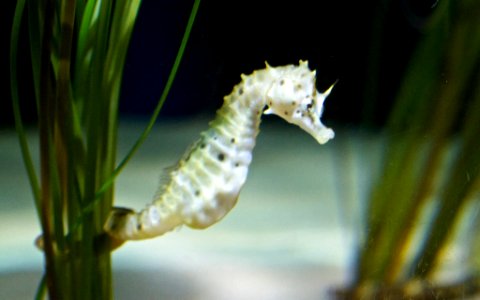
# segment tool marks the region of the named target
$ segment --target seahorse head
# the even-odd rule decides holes
[[[333,85],[323,93],[318,92],[316,88],[316,73],[308,68],[308,62],[301,60],[298,66],[291,65],[283,67],[274,68],[277,75],[266,95],[268,108],[263,114],[276,114],[288,122],[298,126],[311,135],[322,145],[334,137],[334,133],[332,129],[325,127],[320,120],[323,112],[323,104],[325,99],[329,94],[333,87]]]

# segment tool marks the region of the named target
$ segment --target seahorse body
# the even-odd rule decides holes
[[[317,91],[315,85],[315,71],[310,71],[307,62],[301,61],[298,66],[292,65],[271,68],[267,63],[266,69],[256,71],[249,75],[242,75],[242,81],[234,87],[232,93],[224,98],[224,104],[218,111],[208,130],[202,133],[200,139],[190,147],[171,172],[167,183],[161,187],[153,202],[144,209],[137,213],[130,209],[114,208],[105,225],[105,230],[113,237],[119,240],[145,239],[163,234],[183,224],[193,228],[205,228],[219,221],[232,209],[245,182],[252,157],[252,152],[259,129],[262,112],[266,114],[276,114],[290,123],[298,125],[322,144],[334,137],[333,131],[322,124],[320,120],[323,109],[323,103],[333,86],[323,93]]]

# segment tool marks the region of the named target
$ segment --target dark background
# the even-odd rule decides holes
[[[351,1],[310,1],[298,0],[293,2],[265,1],[236,1],[204,0],[201,4],[186,52],[176,80],[161,114],[162,118],[179,118],[205,112],[213,111],[221,105],[223,98],[240,79],[240,73],[251,73],[254,69],[263,68],[265,61],[274,66],[295,63],[300,59],[308,60],[312,69],[317,69],[317,87],[322,91],[338,79],[338,84],[326,103],[324,118],[327,124],[333,122],[356,126],[366,120],[371,124],[381,127],[390,108],[411,54],[418,40],[424,33],[423,23],[433,10],[434,1],[393,0]],[[159,1],[145,0],[142,4],[127,58],[120,110],[122,117],[149,117],[160,95],[178,49],[193,1],[165,0]],[[15,1],[10,1],[5,4],[1,19],[2,25],[1,70],[2,74],[1,87],[0,126],[9,127],[13,124],[10,104],[8,42]],[[19,55],[20,76],[22,84],[22,109],[25,120],[31,124],[35,124],[35,114],[30,81],[28,75],[30,69],[26,31],[24,32]],[[368,111],[366,101],[374,101],[374,108]]]

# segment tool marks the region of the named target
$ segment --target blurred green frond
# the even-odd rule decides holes
[[[125,159],[116,167],[116,156],[118,121],[118,109],[123,72],[131,36],[142,0],[126,1],[64,1],[48,0],[32,1],[18,0],[11,35],[11,86],[15,120],[23,157],[32,189],[42,229],[41,239],[46,262],[45,275],[37,290],[37,298],[41,299],[47,287],[50,299],[112,299],[111,284],[110,248],[104,245],[103,225],[113,203],[114,195],[114,180],[148,135],[165,101],[179,67],[200,1],[195,1],[178,54],[163,93],[148,125]],[[23,15],[28,15],[28,36],[32,66],[31,72],[39,124],[40,146],[40,178],[38,178],[29,149],[20,113],[17,74],[17,50]]]
[[[399,284],[417,278],[428,279],[435,273],[442,257],[442,251],[447,245],[462,217],[462,209],[470,201],[478,201],[480,160],[478,153],[480,146],[480,106],[478,98],[478,88],[480,65],[480,27],[476,26],[480,12],[480,4],[474,1],[453,2],[445,1],[439,3],[432,18],[431,26],[417,47],[412,57],[387,125],[388,142],[383,161],[383,168],[372,190],[367,214],[366,239],[360,249],[355,286],[368,282],[383,285]],[[413,239],[420,234],[421,243],[413,243]],[[431,224],[426,227],[419,224]]]

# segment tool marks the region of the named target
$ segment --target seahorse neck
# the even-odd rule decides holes
[[[262,114],[267,102],[265,96],[274,79],[269,73],[272,68],[256,71],[249,75],[242,75],[242,81],[234,87],[231,93],[224,97],[224,102],[222,106],[217,112],[216,118],[210,124],[212,128],[217,128],[220,126],[224,128],[233,126],[232,131],[234,130],[239,133],[246,130],[248,131],[253,130],[250,133],[254,139],[258,133]]]
[[[272,84],[275,79],[274,72],[274,68],[267,67],[266,69],[256,71],[248,75],[241,74],[242,81],[234,87],[233,91],[229,95],[225,97],[225,102],[226,104],[231,101],[237,102],[243,106],[252,110],[252,111],[256,109],[263,110],[267,101],[265,97]]]

